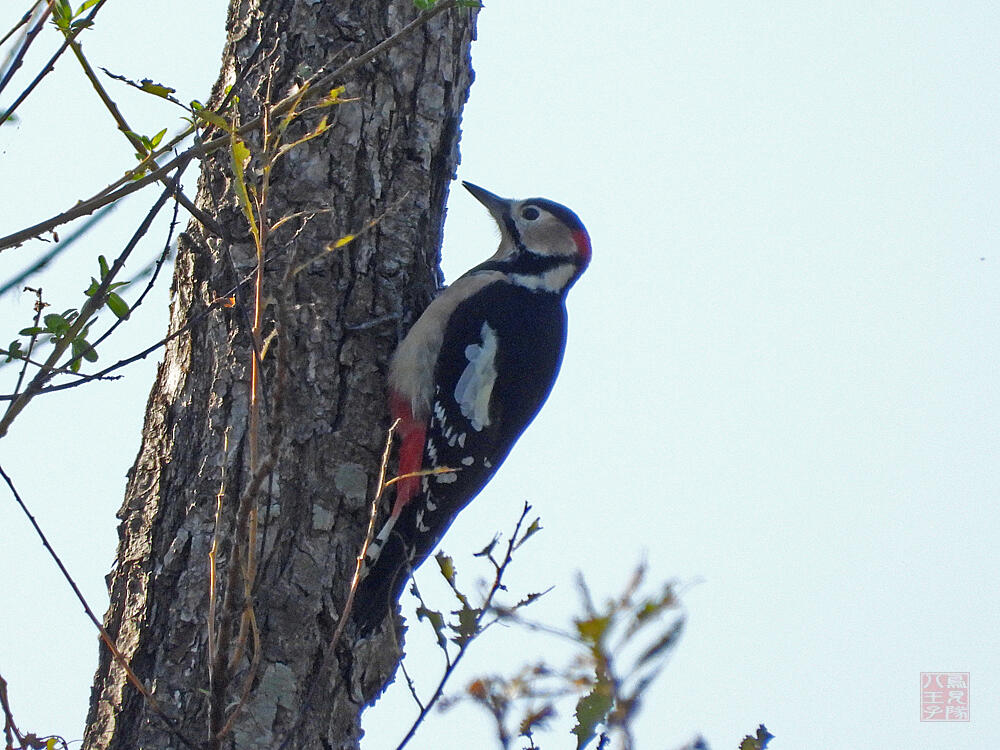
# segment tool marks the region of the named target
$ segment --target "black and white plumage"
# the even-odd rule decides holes
[[[488,209],[500,227],[501,239],[498,252],[447,287],[427,308],[395,351],[389,370],[390,407],[393,418],[400,420],[399,476],[446,467],[456,471],[404,478],[396,483],[396,497],[390,516],[369,548],[353,615],[363,633],[375,630],[396,602],[411,572],[426,559],[457,515],[484,487],[548,397],[560,367],[566,339],[566,294],[590,262],[590,238],[575,212],[546,199],[507,200],[469,183],[462,183]]]

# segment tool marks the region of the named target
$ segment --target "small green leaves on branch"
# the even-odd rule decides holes
[[[106,75],[115,80],[125,83],[130,86],[144,92],[172,102],[183,107],[184,105],[172,95],[177,91],[172,87],[156,82],[149,78],[145,78],[137,82],[123,75],[113,73],[106,68],[101,67],[101,69]]]
[[[4,353],[6,356],[4,364],[8,363],[14,360],[20,360],[27,356],[27,353],[23,350],[21,342],[15,338],[9,345],[7,349]]]
[[[98,353],[87,339],[91,328],[98,318],[92,317],[79,327],[80,309],[70,308],[60,313],[48,313],[39,320],[39,324],[22,329],[19,334],[34,339],[44,336],[48,337],[48,343],[58,344],[68,338],[71,355],[71,359],[64,367],[75,373],[79,372],[83,361],[94,362],[98,360]],[[119,320],[127,320],[130,314],[130,307],[115,290],[131,282],[108,282],[103,300],[97,300],[95,311],[106,305]],[[100,280],[91,276],[91,283],[84,293],[87,297],[94,297],[108,278],[111,270],[106,258],[102,255],[98,257]],[[6,350],[6,363],[15,359],[24,360],[29,356],[20,341],[14,340]],[[28,351],[33,347],[29,344]]]
[[[742,741],[739,746],[739,750],[766,750],[770,741],[775,736],[769,733],[764,724],[760,724],[757,729],[755,735],[747,735]]]
[[[125,131],[126,135],[133,136],[133,143],[141,144],[142,150],[137,150],[135,154],[136,158],[141,161],[151,154],[159,145],[168,129],[164,128],[152,137],[149,137],[129,130]],[[136,178],[142,175],[137,174]]]
[[[89,20],[80,18],[81,15],[99,2],[99,0],[85,0],[74,13],[68,0],[56,0],[52,4],[52,17],[54,25],[61,31],[69,33],[81,27],[88,27],[93,24]]]
[[[129,306],[114,290],[129,284],[129,281],[113,282],[107,285],[107,293],[104,302],[118,319],[127,320],[130,314]],[[101,254],[98,259],[100,271],[100,281],[91,276],[91,284],[84,293],[89,297],[93,297],[98,291],[102,283],[107,279],[110,269],[105,257]]]
[[[22,329],[19,333],[23,336],[35,337],[43,335],[49,336],[49,343],[56,344],[70,335],[74,323],[79,315],[79,311],[75,309],[69,309],[61,313],[51,313],[44,316],[42,320],[45,326],[35,326]],[[85,326],[70,342],[73,359],[70,364],[70,370],[78,373],[83,359],[91,362],[96,361],[98,357],[96,352],[86,340],[90,328],[96,318],[88,322]],[[8,349],[8,361],[11,357],[11,351]]]
[[[493,606],[493,614],[503,620],[571,643],[574,652],[563,667],[541,661],[524,667],[510,677],[494,675],[478,677],[470,683],[464,694],[445,701],[445,706],[469,700],[487,711],[495,722],[497,739],[505,750],[520,736],[536,747],[531,733],[552,718],[569,713],[568,701],[576,699],[571,712],[575,720],[571,733],[575,736],[577,750],[588,747],[600,736],[599,748],[607,747],[612,737],[619,737],[624,750],[631,750],[635,745],[632,734],[639,707],[683,631],[684,617],[677,613],[679,606],[674,584],[668,582],[652,592],[644,593],[646,568],[640,565],[621,593],[601,606],[596,606],[584,581],[579,581],[582,614],[574,618],[568,631],[526,621],[517,609],[537,598],[534,594],[509,611]],[[536,520],[518,537],[522,542],[540,529]]]
[[[214,111],[206,108],[196,100],[191,101],[192,111],[196,118],[201,119],[227,133],[233,131],[227,120],[221,115]]]
[[[495,597],[501,590],[507,591],[502,579],[511,560],[514,550],[522,544],[533,531],[522,533],[522,527],[532,506],[526,503],[505,547],[505,553],[501,560],[493,554],[500,540],[497,536],[475,556],[488,559],[494,570],[494,579],[487,591],[477,598],[478,606],[472,606],[469,595],[460,588],[458,574],[452,559],[441,551],[435,557],[440,572],[461,606],[450,613],[456,617],[449,619],[439,611],[430,609],[413,582],[410,589],[420,602],[417,611],[419,619],[428,621],[433,630],[439,647],[443,653],[446,667],[436,689],[426,702],[419,700],[411,682],[411,691],[420,708],[420,713],[396,749],[401,750],[406,746],[430,710],[442,699],[444,688],[472,643],[501,618],[537,600],[542,594],[530,594],[514,605],[504,606],[495,604]],[[537,519],[529,528],[541,528]]]
[[[575,711],[576,724],[572,731],[577,738],[577,749],[585,748],[596,735],[596,731],[598,726],[607,722],[607,718],[614,705],[614,700],[612,684],[605,676],[599,676],[593,685],[592,690],[578,700]]]

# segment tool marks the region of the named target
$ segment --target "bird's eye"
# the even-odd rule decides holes
[[[532,206],[527,206],[522,209],[521,214],[523,218],[529,221],[533,221],[539,218],[540,212],[536,207]]]

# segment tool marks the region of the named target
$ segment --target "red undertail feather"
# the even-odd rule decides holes
[[[396,433],[402,438],[399,450],[398,476],[413,474],[421,470],[426,437],[427,424],[425,420],[416,418],[413,414],[410,400],[393,393],[390,398],[390,407],[393,418],[401,420]],[[396,497],[391,516],[396,518],[407,504],[419,491],[421,484],[421,476],[409,476],[395,483]]]

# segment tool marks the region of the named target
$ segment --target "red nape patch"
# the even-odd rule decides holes
[[[586,231],[581,228],[572,232],[572,236],[578,248],[579,255],[581,256],[584,266],[590,262],[592,252],[590,238]]]
[[[409,400],[392,393],[390,400],[390,408],[393,418],[401,420],[395,432],[402,440],[399,450],[398,476],[417,472],[421,470],[426,436],[426,422],[414,418]],[[396,496],[391,515],[397,518],[405,506],[418,492],[422,477],[414,476],[395,482]]]

